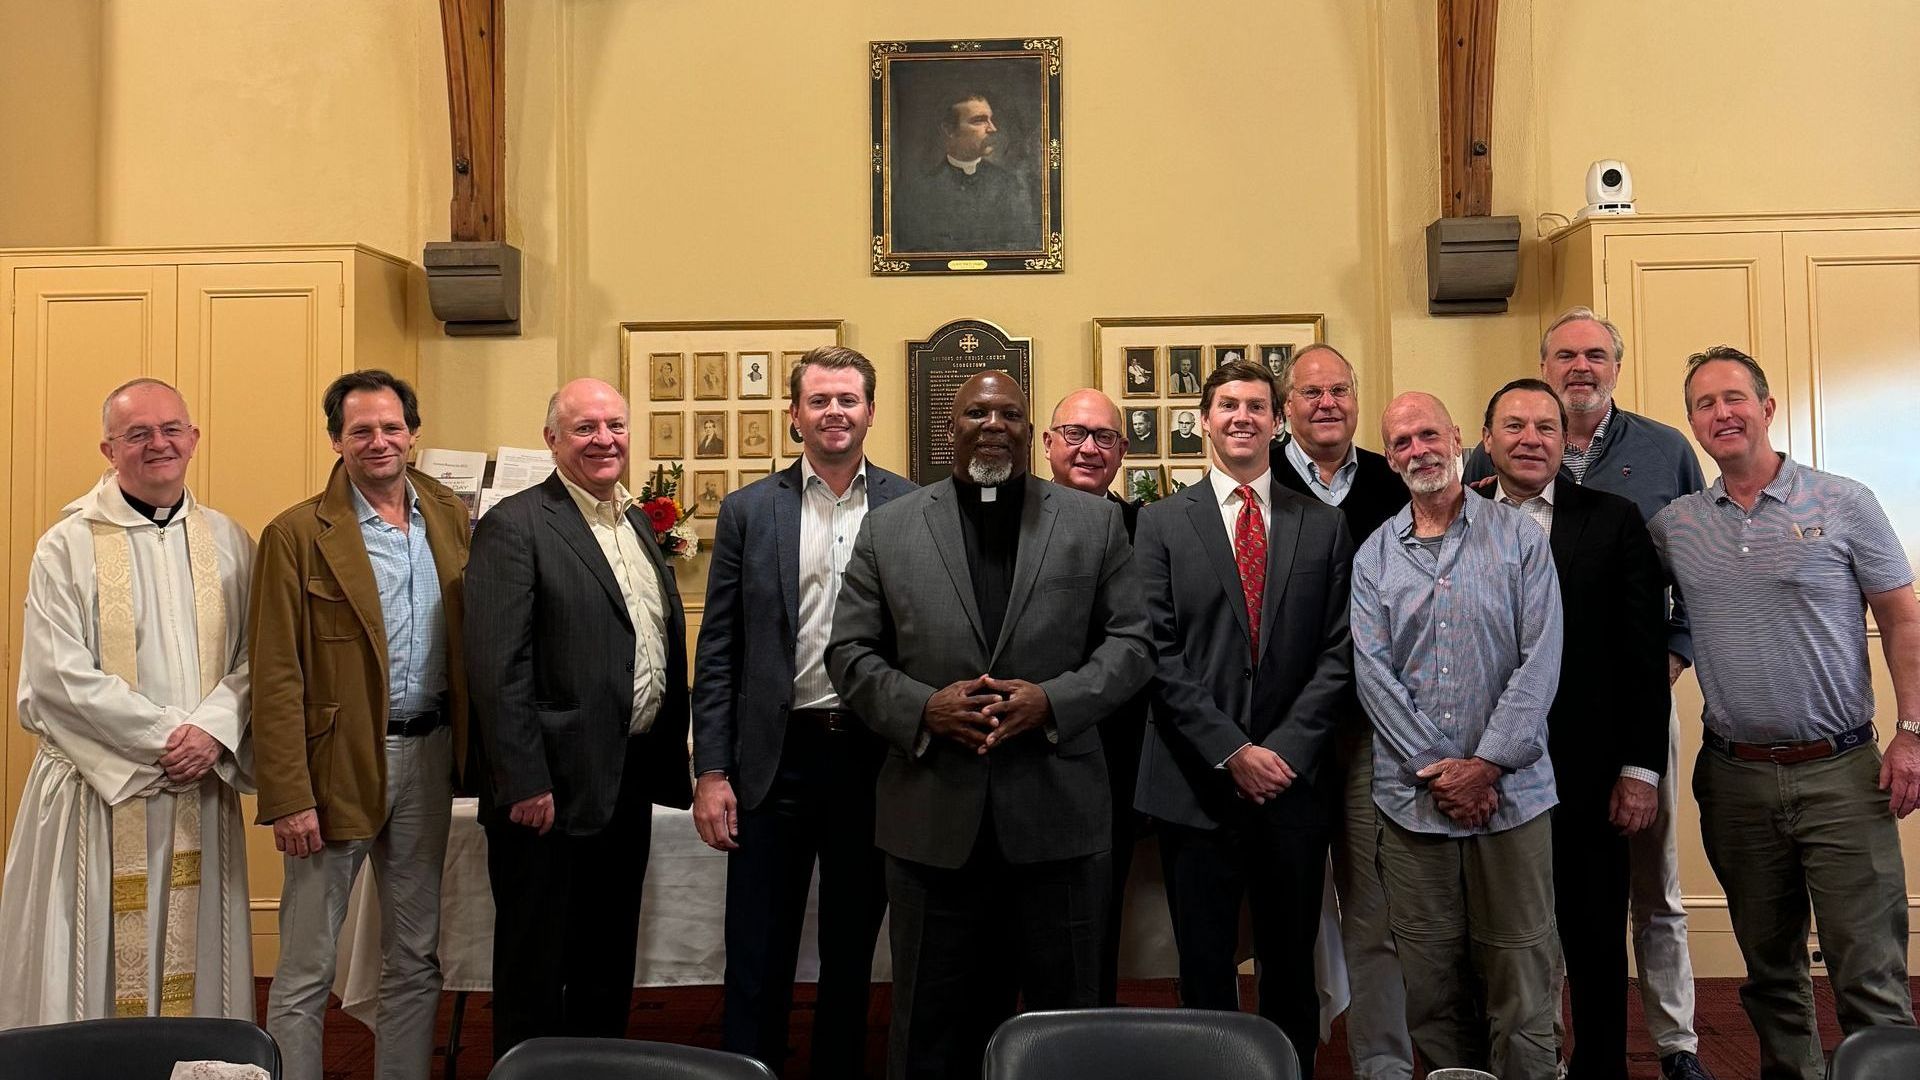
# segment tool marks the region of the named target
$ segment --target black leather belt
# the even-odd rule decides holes
[[[387,736],[412,737],[425,736],[440,727],[444,722],[445,718],[442,710],[437,709],[403,719],[389,721],[387,727]]]
[[[864,730],[855,713],[841,709],[792,709],[789,714],[791,718],[830,734],[841,734]]]
[[[1703,734],[1703,745],[1721,754],[1737,760],[1768,762],[1778,765],[1790,765],[1832,757],[1874,742],[1876,734],[1871,723],[1832,736],[1808,741],[1780,741],[1768,743],[1744,743],[1731,741],[1708,729]]]

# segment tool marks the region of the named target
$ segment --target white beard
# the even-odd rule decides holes
[[[997,465],[987,465],[976,459],[968,461],[967,471],[969,478],[975,483],[981,486],[997,486],[1009,480],[1012,474],[1012,462],[1003,462]]]

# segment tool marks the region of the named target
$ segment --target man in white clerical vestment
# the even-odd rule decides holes
[[[238,523],[199,504],[185,488],[185,473],[200,436],[179,393],[159,380],[139,379],[117,388],[104,402],[102,452],[114,467],[38,541],[29,575],[18,699],[21,724],[40,738],[9,848],[0,903],[0,1028],[121,1015],[254,1016],[243,826],[237,793],[252,790],[246,621],[253,543]]]

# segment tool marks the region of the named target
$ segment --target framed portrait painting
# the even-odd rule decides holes
[[[971,272],[1046,273],[1062,271],[1061,39],[1057,38],[870,42],[872,273],[876,275]]]

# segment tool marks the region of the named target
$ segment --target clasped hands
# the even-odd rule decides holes
[[[1418,771],[1417,776],[1428,781],[1427,789],[1440,810],[1462,828],[1476,829],[1485,825],[1499,806],[1499,797],[1495,785],[1502,773],[1499,767],[1480,758],[1445,758]]]
[[[951,740],[982,755],[1011,739],[1043,725],[1052,713],[1045,691],[1036,684],[1020,679],[998,679],[984,674],[971,679],[957,681],[935,692],[928,700],[923,711],[923,726],[929,734]]]

